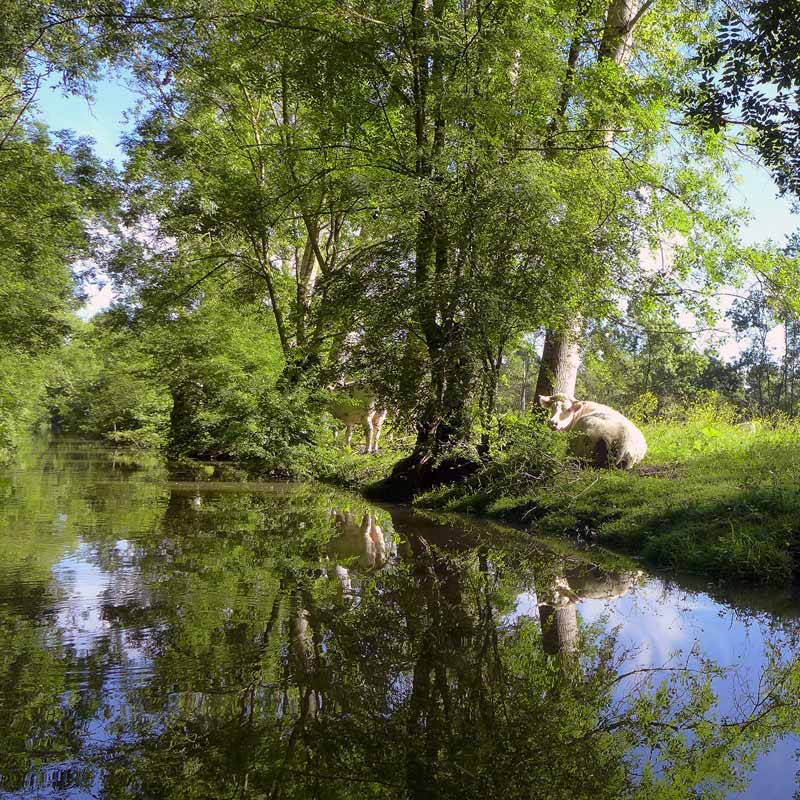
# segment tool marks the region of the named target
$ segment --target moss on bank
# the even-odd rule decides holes
[[[796,554],[800,554],[800,424],[783,419],[739,425],[718,409],[699,408],[680,420],[642,426],[649,443],[649,453],[642,465],[631,473],[613,470],[580,469],[563,456],[563,437],[542,450],[539,466],[530,463],[527,481],[520,480],[520,466],[507,456],[468,484],[438,489],[416,498],[417,506],[465,511],[524,522],[544,534],[569,534],[644,557],[650,564],[726,579],[778,584],[789,580],[794,572]]]

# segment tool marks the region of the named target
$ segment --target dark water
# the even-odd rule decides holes
[[[26,450],[17,466],[0,475],[0,795],[4,798],[640,798],[725,797],[792,798],[797,787],[795,750],[800,690],[798,606],[789,593],[726,594],[646,576],[630,561],[539,544],[528,535],[466,520],[439,522],[401,509],[379,509],[354,496],[311,485],[237,484],[172,474],[162,465],[84,444],[64,443]]]

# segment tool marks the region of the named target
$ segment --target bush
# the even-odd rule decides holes
[[[0,374],[3,378],[0,382],[0,464],[10,461],[21,438],[29,433],[47,420],[47,411],[45,401],[45,380],[47,356],[33,356],[11,351],[0,351]]]
[[[537,413],[519,415],[513,412],[505,415],[498,421],[497,433],[484,469],[463,484],[440,487],[417,497],[414,503],[422,507],[475,512],[485,511],[502,498],[529,494],[538,486],[544,485],[565,469],[566,438],[554,436],[542,415]]]

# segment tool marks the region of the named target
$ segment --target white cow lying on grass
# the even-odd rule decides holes
[[[551,396],[539,396],[539,404],[553,411],[550,421],[551,429],[558,431],[574,431],[577,435],[570,441],[570,450],[577,458],[591,462],[595,467],[614,466],[629,469],[642,460],[647,450],[646,440],[636,425],[619,412],[605,405],[589,401],[579,401],[564,394],[555,394]]]
[[[363,388],[351,386],[336,389],[334,394],[327,404],[327,408],[331,415],[346,426],[345,445],[350,446],[355,425],[361,424],[364,429],[367,447],[366,452],[371,454],[378,452],[378,442],[383,424],[387,415],[387,410],[379,405],[372,394]]]

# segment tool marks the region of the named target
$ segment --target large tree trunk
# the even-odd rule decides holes
[[[419,418],[416,445],[412,455],[396,464],[390,476],[370,489],[370,493],[385,499],[405,500],[436,485],[462,479],[476,470],[479,464],[460,455],[452,456],[448,453],[469,434],[471,424],[469,403],[475,372],[475,364],[466,344],[466,333],[459,308],[452,301],[448,284],[455,280],[447,214],[432,196],[418,216],[414,265],[414,281],[417,289],[416,316],[427,350],[430,374],[430,387],[425,407]],[[412,84],[411,103],[414,115],[417,151],[415,171],[421,183],[440,184],[443,179],[439,158],[445,147],[445,54],[441,40],[430,34],[444,18],[446,6],[445,0],[412,0],[408,44],[411,54]]]
[[[577,316],[571,330],[563,331],[548,330],[546,336],[536,387],[536,396],[558,393],[574,396],[578,369],[580,364],[580,338],[582,334],[581,316]]]
[[[567,655],[577,651],[578,642],[577,596],[571,589],[565,575],[561,574],[543,582],[539,579],[535,580],[539,617],[542,633],[542,642],[545,653],[549,655]]]
[[[577,648],[578,629],[577,614],[577,607],[575,602],[570,602],[564,605],[557,605],[543,604],[539,606],[540,622],[542,630],[542,639],[544,652],[549,655],[572,654]]]
[[[638,20],[640,7],[644,8],[650,5],[651,0],[643,7],[638,0],[610,0],[599,55],[600,60],[611,60],[622,67],[626,64],[632,52],[633,42],[633,28]]]
[[[583,323],[581,315],[576,315],[568,330],[547,330],[537,385],[537,394],[551,395],[554,391],[574,396],[577,373],[580,363],[580,345]],[[600,61],[611,60],[622,67],[626,64],[632,52],[634,27],[652,0],[645,0],[645,4],[640,4],[640,0],[610,0],[598,57]],[[570,50],[568,67],[557,115],[563,118],[566,112],[574,67],[577,62],[577,54],[574,41]],[[613,144],[614,132],[610,129],[603,134],[604,144],[609,147]],[[606,124],[597,124],[598,129],[604,128]]]

